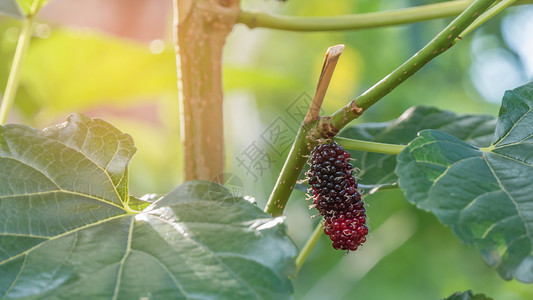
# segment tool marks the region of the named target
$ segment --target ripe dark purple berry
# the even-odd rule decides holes
[[[324,218],[324,231],[330,238],[335,249],[351,251],[355,251],[361,244],[365,242],[368,231],[366,224],[366,213],[360,193],[357,188],[357,183],[352,174],[353,167],[350,162],[350,154],[339,145],[335,143],[318,145],[311,153],[310,168],[306,174],[310,185],[314,201],[313,202],[314,206]]]

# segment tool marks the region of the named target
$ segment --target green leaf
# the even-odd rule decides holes
[[[136,151],[131,136],[124,134],[105,121],[98,119],[92,119],[80,114],[74,114],[69,117],[68,121],[57,126],[46,128],[43,133],[49,138],[55,139],[64,145],[79,152],[92,162],[103,169],[112,183],[123,204],[129,196],[127,188],[128,180],[128,175],[127,170],[129,162]]]
[[[438,129],[453,135],[460,139],[479,146],[486,146],[490,143],[496,122],[493,117],[485,115],[457,115],[452,112],[421,106],[408,109],[399,118],[389,122],[379,123],[366,123],[351,127],[343,131],[340,135],[348,138],[394,144],[407,144],[416,137],[417,133],[424,129]],[[368,188],[392,186],[397,184],[398,177],[394,171],[396,166],[396,155],[383,154],[359,151],[350,151],[355,160],[354,165],[361,170],[357,175],[360,179],[360,183]]]
[[[441,131],[427,130],[421,132],[398,157],[398,163],[396,171],[400,178],[399,185],[403,189],[408,200],[423,209],[433,212],[443,224],[449,226],[462,242],[476,246],[489,266],[495,267],[504,279],[515,278],[524,282],[533,282],[533,257],[532,253],[533,231],[533,186],[530,181],[533,176],[533,138],[532,130],[533,114],[533,82],[505,93],[492,144],[489,148],[480,149]]]
[[[448,297],[443,299],[444,300],[493,300],[492,298],[488,297],[484,294],[475,294],[470,290],[468,290],[462,293],[460,292],[457,292],[452,295]]]
[[[151,299],[289,299],[293,288],[288,278],[295,270],[296,248],[286,234],[286,227],[282,218],[273,218],[243,198],[233,196],[222,186],[208,182],[189,182],[151,203],[157,196],[147,196],[148,202],[129,196],[127,192],[127,168],[135,149],[131,138],[102,120],[92,119],[77,114],[71,116],[67,122],[41,131],[20,125],[0,126],[0,254],[0,298],[5,299]],[[142,212],[132,210],[145,207]]]
[[[24,18],[26,14],[24,14],[16,0],[4,0],[0,1],[0,14],[5,14],[13,17],[20,18]]]

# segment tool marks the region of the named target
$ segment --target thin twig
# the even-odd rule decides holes
[[[453,44],[457,43],[459,41],[466,35],[484,23],[507,7],[516,3],[516,0],[503,0],[491,7],[486,11],[463,31],[454,41]]]
[[[296,259],[296,273],[292,276],[296,276],[297,273],[310,253],[322,235],[324,227],[323,222],[319,222],[311,235],[304,246],[301,250],[297,258]]]
[[[19,38],[15,52],[4,94],[0,108],[0,126],[7,122],[8,115],[14,102],[20,82],[23,62],[26,56],[31,39],[34,16],[30,15],[23,22],[23,26]]]
[[[328,48],[326,53],[324,62],[320,76],[318,81],[317,86],[314,97],[311,104],[304,121],[306,124],[318,118],[321,107],[330,82],[339,57],[342,53],[345,47],[342,43]]]
[[[496,1],[489,0],[476,0],[463,13],[452,22],[431,41],[424,47],[404,63],[361,95],[331,116],[331,120],[329,120],[328,128],[334,128],[337,132],[386,95],[418,71],[427,63],[453,46],[453,41],[490,6]]]
[[[252,11],[242,10],[238,16],[237,23],[241,23],[251,28],[266,28],[290,31],[302,31],[306,32],[317,31],[331,31],[365,29],[405,24],[447,17],[457,16],[471,4],[472,0],[456,0],[418,6],[395,10],[375,12],[359,14],[319,17],[300,17],[276,15],[260,11]],[[512,5],[521,5],[533,3],[531,0],[519,0]]]

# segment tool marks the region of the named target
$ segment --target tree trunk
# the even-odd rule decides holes
[[[222,81],[222,51],[227,36],[233,28],[240,9],[239,0],[174,0],[176,60],[177,60],[181,134],[184,152],[185,180],[211,180],[223,174],[224,170],[223,102]]]

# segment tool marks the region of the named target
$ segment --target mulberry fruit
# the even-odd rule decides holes
[[[366,224],[366,213],[360,193],[357,188],[358,186],[352,174],[353,168],[350,162],[350,154],[339,145],[335,143],[318,145],[311,153],[310,168],[307,174],[313,197],[313,205],[324,218],[324,231],[330,238],[335,249],[354,251],[358,248],[358,246],[365,242],[368,231]]]

